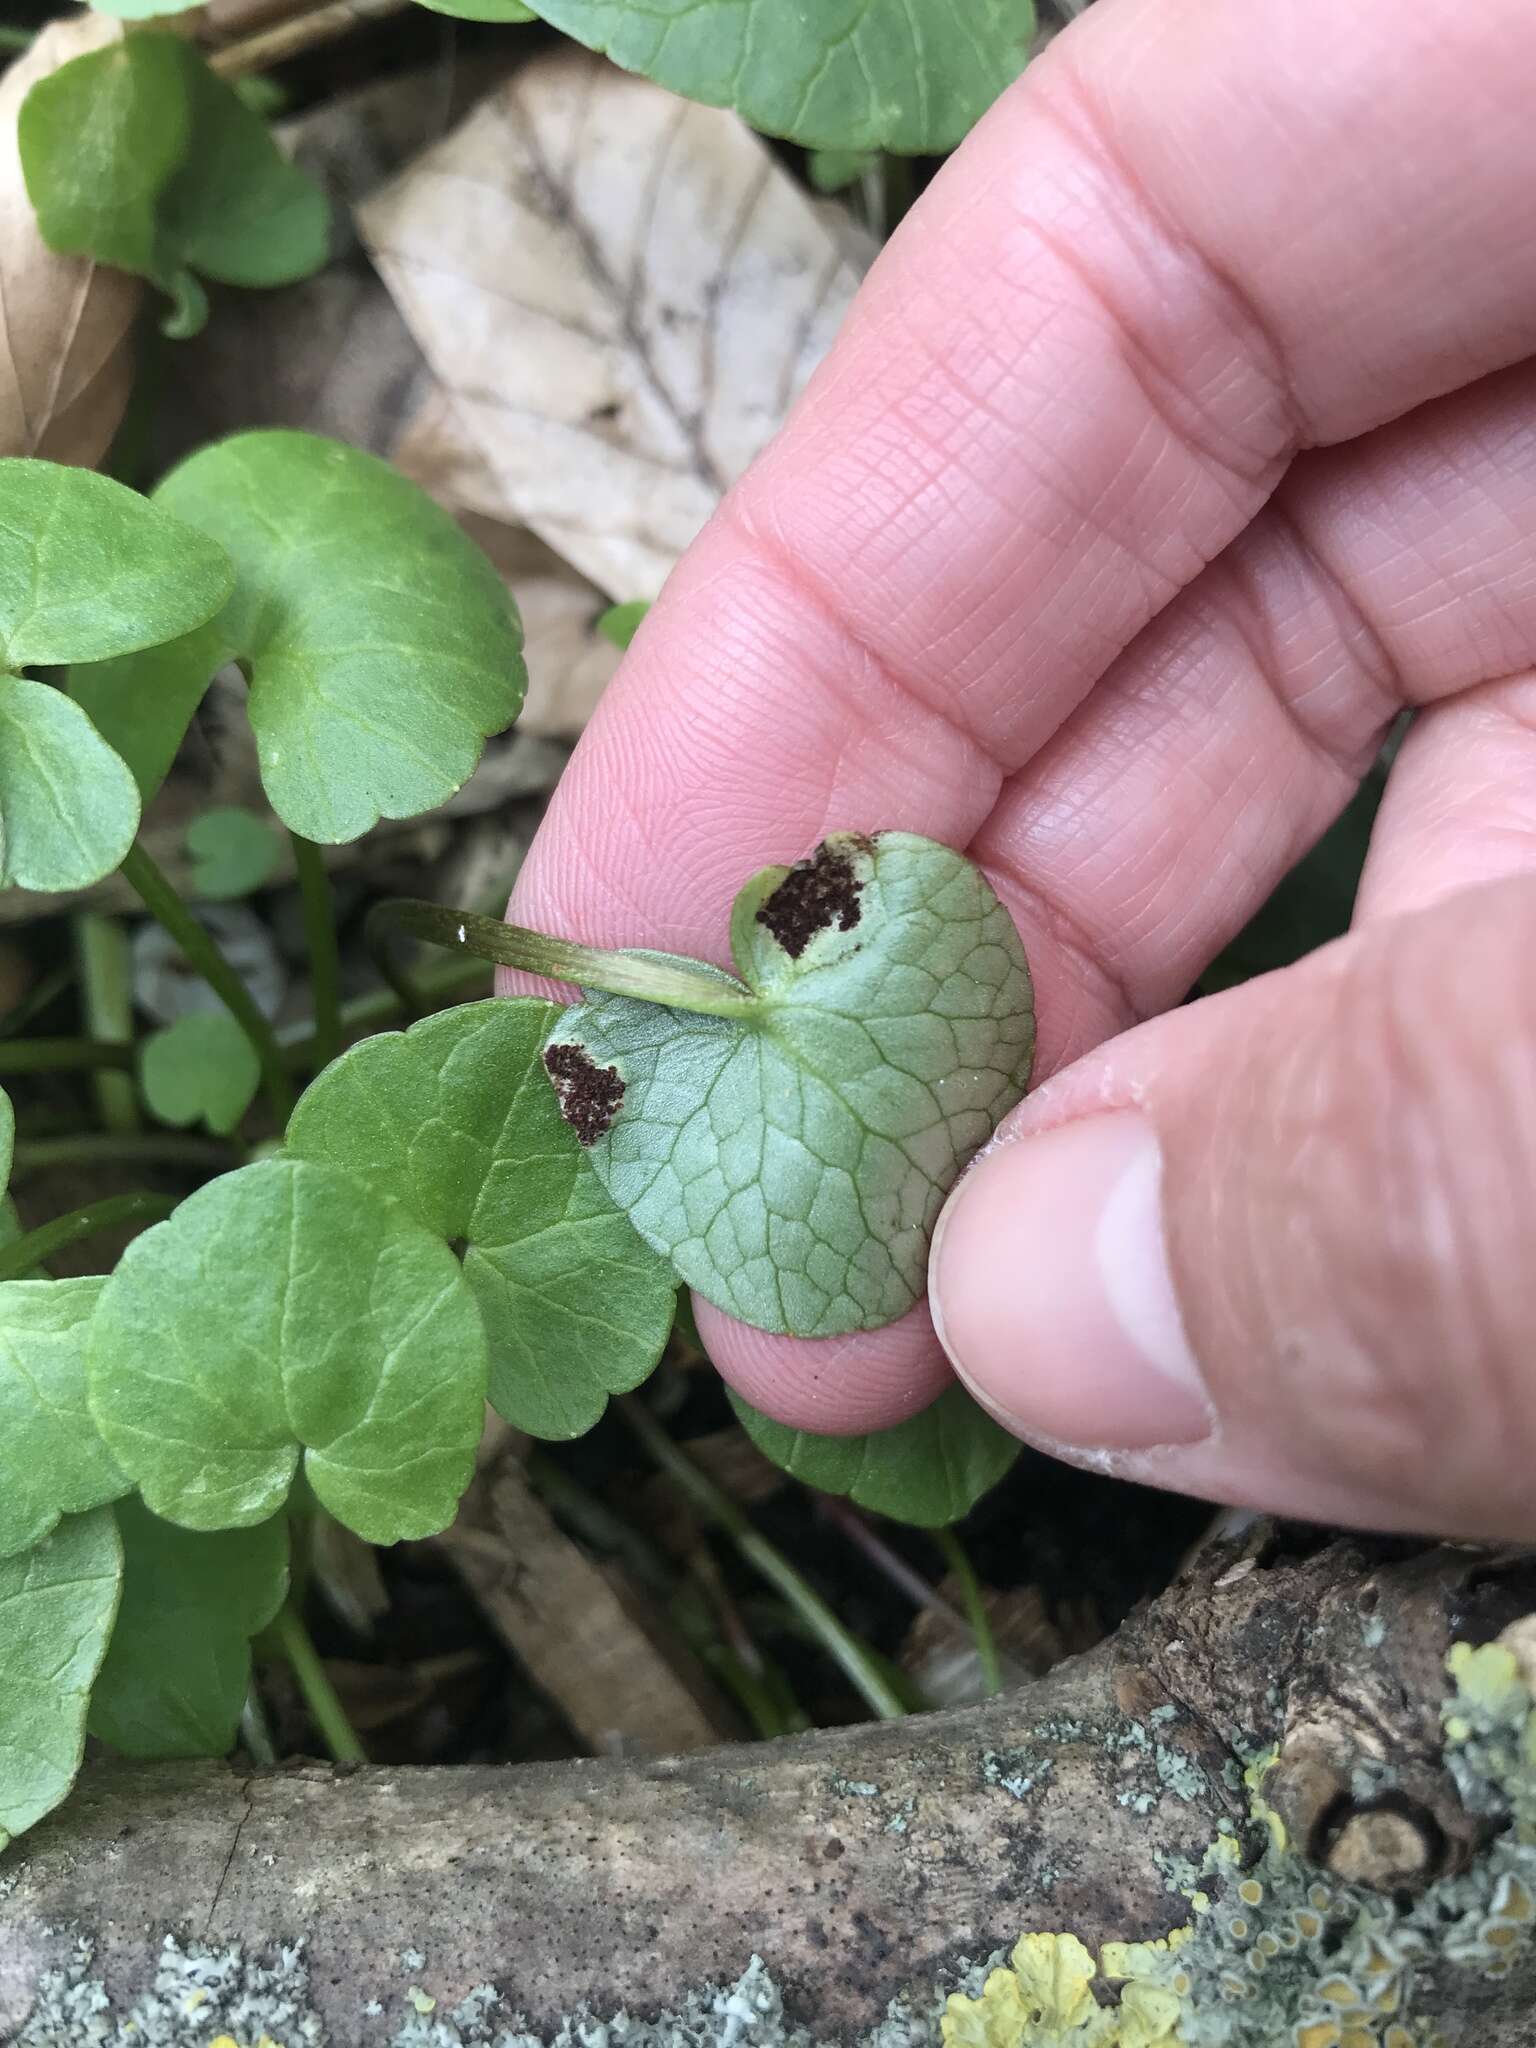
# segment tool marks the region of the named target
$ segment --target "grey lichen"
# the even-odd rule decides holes
[[[14,2048],[263,2048],[325,2048],[326,2030],[311,2005],[308,1967],[301,1944],[279,1948],[269,1963],[248,1955],[242,1948],[206,1949],[167,1937],[162,1945],[152,1988],[125,2013],[117,2013],[102,1983],[92,1976],[93,1950],[89,1941],[79,1941],[66,1967],[44,1975],[33,2011],[16,2040]]]

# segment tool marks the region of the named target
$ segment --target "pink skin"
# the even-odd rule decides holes
[[[1363,917],[1424,903],[1451,883],[1536,869],[1536,574],[1536,233],[1535,10],[1524,0],[1418,13],[1391,0],[1101,0],[979,128],[893,240],[794,418],[684,558],[577,752],[511,900],[517,919],[601,945],[647,944],[724,961],[727,912],[737,885],[763,863],[797,857],[829,829],[907,828],[971,850],[1025,934],[1039,993],[1042,1078],[1175,1001],[1345,800],[1400,705],[1434,706],[1410,739],[1370,860]],[[949,1373],[925,1308],[881,1333],[817,1346],[752,1333],[698,1303],[702,1333],[724,1375],[769,1414],[826,1432],[878,1428],[924,1406]]]

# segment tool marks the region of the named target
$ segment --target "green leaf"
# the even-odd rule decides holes
[[[99,734],[128,766],[145,806],[158,793],[211,679],[225,657],[219,621],[215,618],[193,632],[143,654],[71,667],[67,681],[68,691],[87,713]]]
[[[890,1429],[854,1437],[826,1437],[798,1431],[768,1419],[732,1392],[730,1398],[739,1421],[755,1446],[774,1463],[799,1480],[826,1493],[845,1496],[870,1511],[919,1527],[938,1528],[958,1522],[1011,1468],[1023,1449],[1019,1441],[994,1423],[960,1386],[954,1385],[924,1412]]]
[[[0,1190],[8,1186],[14,1160],[15,1124],[14,1108],[7,1093],[0,1088]]]
[[[434,12],[466,20],[508,23],[525,23],[539,19],[536,13],[521,0],[417,0],[419,4]]]
[[[67,1795],[82,1761],[89,1694],[108,1644],[118,1605],[123,1559],[112,1509],[104,1507],[65,1521],[28,1553],[0,1560],[0,1849],[51,1811]]]
[[[149,1760],[222,1756],[232,1748],[251,1675],[250,1640],[273,1620],[287,1593],[288,1537],[286,1519],[280,1516],[251,1528],[196,1534],[162,1521],[131,1497],[116,1508],[125,1564],[121,1605],[111,1643],[91,1697],[88,1732],[124,1755]]]
[[[242,807],[221,807],[202,813],[187,825],[185,847],[191,859],[191,883],[194,894],[203,901],[226,901],[246,897],[270,880],[281,859],[281,845],[268,822]]]
[[[157,1119],[179,1128],[201,1121],[215,1134],[227,1135],[239,1124],[261,1084],[260,1060],[244,1030],[226,1010],[190,1013],[144,1040],[139,1053],[140,1083],[146,1103]]]
[[[405,1032],[379,1035],[354,1047],[315,1081],[297,1106],[288,1134],[292,1152],[342,1168],[381,1194],[398,1197],[424,1227],[463,1249],[463,1270],[480,1306],[490,1343],[490,1398],[507,1421],[543,1438],[580,1436],[602,1416],[609,1394],[633,1389],[650,1374],[666,1342],[674,1315],[675,1281],[669,1265],[646,1246],[607,1195],[558,1109],[540,1058],[560,1007],[532,1000],[487,1000],[430,1018]]]
[[[841,192],[861,179],[879,161],[871,152],[841,149],[811,151],[807,165],[807,172],[811,184],[820,193],[829,195]]]
[[[25,180],[45,242],[62,253],[83,255],[150,278],[176,301],[167,330],[181,336],[197,331],[207,303],[194,274],[235,285],[268,286],[294,281],[322,267],[328,256],[329,214],[324,194],[276,146],[265,124],[232,87],[214,75],[189,41],[173,33],[138,33],[67,63],[35,85],[21,108],[18,137]]]
[[[812,148],[942,154],[955,146],[1023,67],[1036,24],[1032,0],[820,0],[786,10],[781,0],[534,0],[541,18],[623,66],[696,101],[735,108],[753,126]]]
[[[0,1557],[33,1547],[54,1528],[62,1515],[79,1513],[119,1498],[128,1483],[101,1441],[90,1415],[87,1396],[86,1341],[89,1323],[105,1281],[99,1277],[30,1279],[0,1284]]]
[[[92,472],[29,458],[0,459],[0,670],[105,659],[174,639],[214,616],[230,596],[233,569],[219,546],[117,482]]]
[[[388,1543],[435,1533],[447,1525],[470,1474],[482,1423],[487,1371],[485,1337],[472,1294],[450,1252],[396,1204],[379,1201],[344,1173],[310,1162],[276,1157],[214,1180],[130,1246],[103,1291],[90,1332],[91,1409],[108,1447],[155,1513],[191,1529],[247,1527],[271,1517],[286,1499],[301,1460],[312,1490],[337,1518],[371,1542]]]
[[[623,651],[628,650],[641,624],[651,609],[649,600],[633,600],[610,607],[597,620],[596,630],[613,645]]]
[[[1022,946],[1010,917],[978,870],[959,853],[910,834],[837,835],[793,869],[769,868],[741,891],[732,919],[732,950],[743,981],[717,980],[753,1000],[743,1016],[703,1016],[621,996],[595,996],[565,1012],[545,1059],[600,1177],[644,1238],[672,1261],[680,1277],[731,1315],[766,1330],[821,1337],[885,1325],[908,1310],[924,1292],[928,1244],[941,1204],[963,1166],[1025,1090],[1034,1046],[1032,989]]]
[[[172,755],[202,688],[224,660],[239,659],[250,671],[249,707],[265,790],[282,822],[308,839],[332,844],[357,838],[382,817],[403,818],[434,808],[461,787],[478,762],[485,738],[509,725],[520,709],[526,681],[516,609],[490,563],[426,494],[378,459],[332,440],[287,430],[245,433],[198,452],[166,476],[155,501],[218,539],[235,562],[236,589],[215,627],[187,656],[192,671],[175,684],[173,709],[153,734],[154,713],[138,713],[139,759],[155,770]],[[100,717],[103,699],[126,692],[125,703],[156,690],[168,649],[92,679],[76,670],[71,685]],[[108,713],[103,727],[123,741]]]
[[[104,743],[81,708],[52,686],[13,676],[0,676],[0,885],[56,892],[84,888],[116,869],[134,840],[140,813],[139,793],[131,773],[115,752]]]

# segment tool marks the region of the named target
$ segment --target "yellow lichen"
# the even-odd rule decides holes
[[[1177,1940],[1139,1944],[1108,1944],[1097,1962],[1088,1949],[1072,1934],[1030,1933],[1019,1939],[1007,1968],[991,1972],[979,1998],[952,1995],[941,2024],[945,2048],[1186,2048],[1178,2029],[1184,2001],[1172,1988],[1136,1980],[1133,1973],[1154,1957],[1165,1960]],[[1090,1986],[1101,1976],[1125,1980],[1118,2005],[1100,2007]]]

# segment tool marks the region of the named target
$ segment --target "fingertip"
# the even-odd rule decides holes
[[[725,1380],[749,1404],[776,1422],[824,1435],[854,1435],[891,1427],[928,1407],[952,1379],[925,1303],[885,1329],[837,1338],[806,1340],[773,1335],[741,1324],[695,1294],[694,1305],[699,1332],[710,1357]]]

